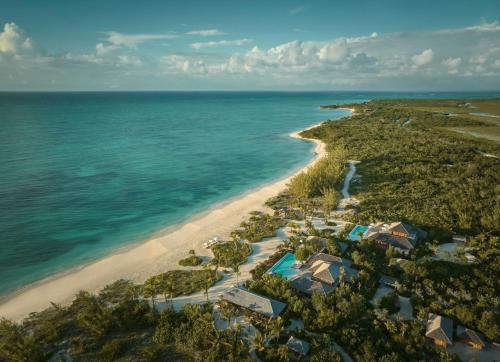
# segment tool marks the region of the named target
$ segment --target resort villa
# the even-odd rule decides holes
[[[372,224],[368,226],[356,225],[349,235],[349,239],[353,241],[359,241],[362,239],[368,239],[376,241],[380,245],[385,248],[392,246],[398,251],[405,255],[408,255],[410,251],[414,248],[417,242],[422,239],[425,239],[427,235],[425,231],[416,228],[406,223],[400,222],[395,222],[390,224],[386,224],[379,222],[381,223]]]
[[[354,280],[357,277],[358,271],[350,267],[350,262],[342,258],[323,253],[317,253],[309,258],[309,260],[301,267],[301,273],[291,280],[291,287],[295,290],[303,294],[310,295],[317,293],[325,295],[333,291],[340,283]]]
[[[453,343],[453,321],[449,318],[438,315],[431,313],[429,314],[425,336],[433,340],[435,344],[439,346],[444,347]]]
[[[259,295],[241,288],[235,287],[226,292],[221,295],[221,299],[233,304],[263,315],[268,317],[275,318],[281,314],[286,307],[285,303]]]

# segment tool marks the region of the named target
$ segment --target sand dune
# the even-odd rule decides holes
[[[265,211],[264,201],[285,189],[293,174],[280,180],[248,192],[240,196],[216,205],[207,211],[192,218],[183,224],[171,227],[155,235],[148,240],[117,252],[102,259],[41,281],[25,288],[7,297],[0,305],[0,316],[16,320],[21,319],[33,311],[40,311],[48,307],[50,303],[65,304],[71,302],[75,294],[81,290],[95,292],[110,283],[121,278],[129,279],[135,282],[143,282],[147,277],[173,269],[179,269],[178,260],[186,256],[189,249],[195,249],[198,255],[212,256],[210,251],[202,247],[203,242],[216,235],[223,238],[229,236],[230,232],[238,227],[240,223],[248,217],[248,213],[255,210]],[[316,144],[315,150],[316,156],[309,165],[294,173],[298,173],[310,166],[325,154],[325,144],[315,140],[309,140]],[[252,265],[257,263],[269,253],[263,253],[256,257],[252,258]],[[297,132],[290,135],[296,138],[300,138]]]

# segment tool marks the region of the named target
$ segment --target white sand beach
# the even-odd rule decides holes
[[[231,231],[238,227],[240,223],[248,217],[250,212],[255,210],[266,211],[265,201],[285,189],[287,184],[294,175],[303,171],[318,161],[326,152],[324,143],[316,140],[307,140],[315,143],[315,157],[308,165],[291,175],[216,205],[207,211],[195,216],[183,224],[170,227],[146,241],[118,251],[113,254],[84,266],[56,275],[29,286],[5,298],[0,305],[0,317],[16,320],[22,319],[31,312],[40,311],[50,306],[51,302],[64,305],[70,303],[77,292],[83,290],[94,292],[99,290],[108,284],[119,279],[127,279],[137,282],[143,282],[147,277],[174,269],[181,269],[177,261],[187,256],[188,250],[194,249],[199,256],[212,256],[210,251],[202,247],[203,242],[215,236],[222,238],[228,237]],[[276,240],[270,240],[269,245],[258,245],[263,252],[258,252],[250,258],[250,262],[245,266],[245,270],[267,258],[276,245]],[[294,132],[291,136],[300,139],[299,132]]]

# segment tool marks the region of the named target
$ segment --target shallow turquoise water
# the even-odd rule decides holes
[[[347,115],[346,111],[319,110],[319,105],[367,100],[371,98],[461,96],[457,94],[292,93],[243,92],[239,93],[203,92],[126,92],[122,93],[0,93],[0,294],[54,273],[100,257],[121,246],[147,238],[154,232],[181,221],[213,204],[284,175],[308,162],[312,145],[289,137],[289,133],[326,119]]]
[[[286,279],[290,279],[299,273],[299,269],[294,268],[296,261],[296,256],[292,253],[287,253],[277,262],[271,267],[268,273],[278,274],[282,277]]]

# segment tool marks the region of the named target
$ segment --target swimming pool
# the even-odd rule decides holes
[[[294,253],[287,253],[266,272],[272,274],[277,274],[281,275],[284,279],[289,279],[298,274],[300,271],[299,269],[294,267],[296,260]]]
[[[368,226],[358,225],[356,225],[351,231],[348,236],[349,239],[353,241],[360,241],[361,239],[360,235],[358,234],[362,233],[364,237],[367,230],[368,230]]]

